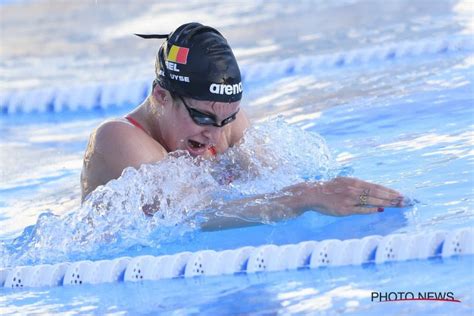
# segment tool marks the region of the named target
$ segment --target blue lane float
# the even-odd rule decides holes
[[[323,69],[334,69],[350,66],[360,66],[368,64],[390,62],[396,60],[403,60],[412,58],[436,56],[451,53],[468,53],[474,51],[474,37],[458,35],[453,37],[434,38],[413,42],[390,43],[373,47],[354,50],[345,52],[285,59],[272,62],[254,64],[243,67],[242,76],[245,83],[300,74],[318,73]],[[144,80],[139,80],[116,83],[110,83],[91,85],[31,89],[18,91],[8,91],[0,93],[0,112],[2,116],[26,113],[59,113],[65,111],[88,111],[96,109],[106,109],[112,107],[124,107],[137,105],[143,101],[149,93],[151,88],[151,78]]]
[[[463,228],[449,232],[439,231],[411,234],[395,234],[384,236],[369,236],[359,239],[340,240],[334,239],[319,241],[305,241],[300,243],[279,246],[270,244],[257,247],[245,247],[223,251],[205,250],[194,252],[183,252],[172,255],[155,256],[147,255],[135,257],[123,257],[110,260],[67,262],[50,265],[22,266],[0,270],[0,285],[6,288],[29,288],[50,286],[75,286],[85,284],[94,284],[120,282],[135,282],[164,279],[206,277],[224,275],[247,274],[304,269],[370,264],[382,264],[390,262],[413,260],[422,260],[474,254],[474,228]]]

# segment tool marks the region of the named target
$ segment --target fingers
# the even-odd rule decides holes
[[[385,208],[381,207],[367,207],[359,206],[354,208],[354,212],[352,213],[359,214],[368,214],[372,213],[383,212]]]
[[[388,200],[396,199],[397,198],[402,197],[402,194],[395,190],[391,189],[378,185],[373,184],[373,185],[370,189],[372,194],[376,197]]]
[[[355,201],[360,201],[354,204],[365,205],[369,205],[389,207],[402,207],[404,198],[400,193],[395,190],[385,187],[381,185],[371,183],[357,179],[351,178],[346,178],[342,181],[348,181],[350,184],[351,190],[355,195]]]
[[[372,192],[374,191],[380,193],[378,194],[383,194],[393,196],[400,196],[401,194],[395,190],[386,187],[381,185],[367,182],[363,181],[360,181],[363,183],[359,183],[358,186],[362,188],[368,188]]]
[[[379,192],[383,192],[389,195],[395,196],[393,195],[401,196],[401,194],[395,190],[392,189],[378,184],[372,183],[362,180],[355,178],[341,177],[335,179],[338,179],[341,181],[345,182],[350,186],[357,188],[364,189],[368,189],[371,191],[375,190]]]
[[[350,195],[349,199],[350,199],[352,205],[361,206],[366,206],[368,205],[386,207],[404,207],[404,198],[400,194],[396,194],[390,193],[376,189],[365,188],[365,189],[350,187],[348,191],[347,191]]]
[[[403,207],[403,197],[397,197],[393,199],[385,199],[374,197],[369,196],[367,200],[366,206],[367,205],[368,205],[380,207]]]
[[[404,199],[402,195],[395,190],[376,184],[371,183],[354,178],[339,177],[323,185],[319,197],[324,202],[318,201],[328,213],[337,216],[344,216],[354,214],[367,214],[383,212],[385,208],[404,207]]]

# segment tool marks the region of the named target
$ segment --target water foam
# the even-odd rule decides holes
[[[247,131],[240,145],[231,148],[225,153],[211,160],[191,157],[187,152],[179,151],[169,154],[167,158],[155,164],[142,165],[139,169],[127,168],[119,178],[99,187],[87,197],[82,206],[60,218],[51,212],[41,213],[36,224],[28,229],[10,245],[2,245],[4,266],[26,264],[49,263],[81,258],[110,257],[137,245],[159,249],[161,243],[180,238],[188,232],[197,232],[209,213],[219,212],[219,216],[236,216],[225,212],[226,206],[230,201],[259,194],[272,193],[290,185],[305,181],[326,180],[335,175],[335,163],[322,137],[287,124],[280,117],[254,126]],[[251,217],[239,216],[243,220],[267,223],[271,222],[267,217],[256,215]],[[258,202],[264,207],[266,198],[264,194]]]

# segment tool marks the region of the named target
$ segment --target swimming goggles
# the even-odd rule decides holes
[[[213,115],[204,113],[197,110],[188,106],[184,100],[183,97],[179,96],[179,97],[184,105],[193,121],[198,125],[207,126],[211,125],[217,127],[222,127],[230,123],[235,120],[239,110],[227,118],[223,120],[222,120],[220,124],[217,123],[217,118]]]

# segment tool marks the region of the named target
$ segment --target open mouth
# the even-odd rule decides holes
[[[188,140],[189,146],[193,149],[200,149],[206,147],[206,145],[202,143],[192,140]]]

